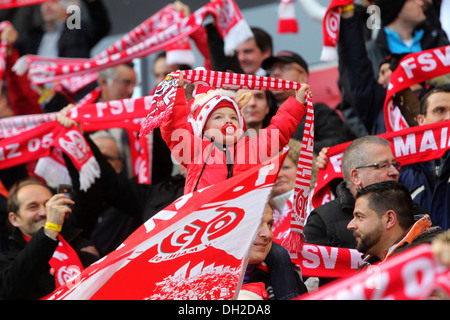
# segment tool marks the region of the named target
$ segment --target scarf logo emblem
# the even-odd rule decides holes
[[[67,132],[63,137],[59,138],[59,144],[64,150],[75,158],[80,162],[84,162],[88,157],[87,153],[88,151],[88,147],[83,137],[80,132],[73,130]]]
[[[215,240],[231,232],[241,221],[244,217],[245,213],[243,209],[235,207],[226,208],[222,207],[215,211],[224,211],[210,221],[205,221],[198,219],[187,225],[184,229],[175,231],[165,238],[160,244],[158,249],[159,253],[151,259],[151,262],[157,262],[163,260],[170,260],[189,253],[198,252],[212,245]]]

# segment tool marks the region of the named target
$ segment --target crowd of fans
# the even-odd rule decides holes
[[[205,25],[209,56],[205,64],[213,70],[266,76],[303,83],[301,90],[271,91],[240,90],[231,94],[219,89],[196,96],[188,84],[178,91],[172,118],[153,132],[151,184],[140,184],[132,174],[127,130],[115,128],[84,134],[100,168],[100,176],[88,190],[80,190],[77,171],[69,158],[63,155],[72,183],[73,192],[70,196],[57,192],[57,185],[50,185],[33,171],[33,162],[0,171],[0,215],[1,219],[0,250],[0,297],[4,299],[39,299],[50,293],[60,284],[58,274],[74,266],[82,269],[114,250],[139,226],[182,195],[232,177],[249,168],[232,160],[243,145],[265,147],[259,137],[266,130],[278,130],[281,134],[279,152],[285,145],[289,145],[289,153],[281,169],[259,229],[244,278],[243,290],[265,299],[291,299],[336,279],[304,279],[297,265],[292,264],[287,249],[282,246],[286,223],[291,217],[297,166],[305,124],[305,94],[314,95],[314,87],[308,86],[309,66],[299,53],[286,48],[273,48],[272,36],[259,27],[251,27],[254,36],[238,45],[232,57],[223,54],[223,41],[214,24]],[[304,232],[306,243],[355,249],[366,255],[366,263],[384,261],[394,254],[417,243],[430,242],[438,234],[448,230],[450,223],[450,155],[448,150],[441,159],[402,166],[394,157],[389,141],[375,135],[386,132],[383,108],[391,74],[407,54],[450,45],[449,39],[438,17],[449,19],[450,14],[442,14],[441,1],[421,0],[376,0],[347,5],[341,9],[338,51],[342,102],[337,110],[321,102],[314,102],[314,155],[312,186],[318,170],[324,169],[328,163],[327,151],[329,147],[351,141],[342,158],[343,179],[332,183],[334,199],[323,205],[309,210]],[[34,54],[49,57],[91,57],[91,50],[111,29],[107,1],[85,0],[77,3],[86,7],[83,29],[68,29],[65,24],[68,15],[66,9],[72,1],[44,1],[39,7],[39,15],[26,8],[21,14],[28,14],[28,25],[13,17],[15,12],[4,12],[0,18],[13,22],[1,32],[1,39],[7,41],[7,56],[0,102],[0,117],[59,112],[58,119],[63,126],[70,126],[74,122],[67,118],[69,110],[89,93],[94,93],[91,102],[103,102],[131,98],[137,82],[137,76],[132,62],[101,70],[96,81],[72,94],[54,88],[55,84],[35,86],[25,75],[18,76],[11,68],[20,56]],[[412,127],[450,120],[450,77],[445,75],[404,90],[397,94],[396,100],[401,102]],[[171,132],[187,125],[186,105],[194,111],[194,120],[201,121],[201,132],[193,136],[201,140],[206,153],[225,157],[222,166],[211,165],[206,161],[192,165],[171,155]],[[155,86],[173,71],[197,67],[180,62],[166,64],[166,52],[159,52],[153,66]],[[367,5],[379,6],[381,29],[367,30]],[[246,131],[239,135],[230,137],[220,132],[224,124]],[[189,8],[178,2],[177,7],[189,14]],[[31,16],[39,23],[31,29]],[[217,97],[217,105],[210,105],[211,97]],[[263,282],[263,288],[248,284]],[[205,105],[214,107],[206,111]],[[210,134],[212,128],[219,133]]]

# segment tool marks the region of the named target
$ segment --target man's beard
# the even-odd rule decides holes
[[[360,237],[356,247],[357,250],[362,253],[369,253],[370,255],[370,249],[377,244],[380,240],[382,232],[381,228],[375,228],[374,231],[368,234],[364,235],[359,235]]]

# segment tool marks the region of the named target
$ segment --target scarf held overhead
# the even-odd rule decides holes
[[[243,74],[230,73],[205,70],[188,70],[177,72],[168,77],[159,84],[156,90],[152,104],[152,110],[148,115],[141,128],[140,136],[143,137],[148,133],[170,117],[178,85],[178,77],[181,72],[183,80],[189,83],[205,85],[211,87],[217,87],[228,89],[270,90],[275,91],[290,90],[294,89],[297,90],[301,87],[300,83],[274,78]],[[307,113],[300,157],[299,157],[294,199],[295,207],[294,213],[291,218],[291,232],[285,244],[289,248],[296,252],[300,252],[302,247],[303,239],[302,235],[307,212],[306,213],[310,187],[314,136],[314,114],[312,101],[309,95],[306,95],[307,109]]]
[[[320,60],[325,61],[333,61],[337,60],[337,56],[336,47],[338,42],[340,22],[340,17],[341,7],[351,4],[355,1],[353,0],[331,0],[329,4],[324,17],[322,21],[323,45]]]
[[[295,8],[295,4],[294,0],[281,0],[278,9],[278,34],[293,33],[298,33],[299,29],[297,20],[296,19]]]
[[[52,147],[56,147],[61,149],[68,155],[75,167],[80,173],[80,189],[86,191],[96,178],[100,177],[100,168],[82,134],[76,126],[66,129],[56,121],[51,121],[41,125],[34,129],[23,132],[19,135],[14,136],[7,139],[0,140],[0,170],[9,167],[18,165],[50,155]]]
[[[399,63],[398,67],[391,74],[384,104],[384,114],[387,132],[399,130],[407,128],[408,124],[401,114],[400,109],[396,106],[394,106],[393,99],[397,93],[405,89],[409,88],[413,85],[421,83],[436,77],[450,73],[450,45],[410,54],[403,58]]]
[[[429,161],[441,158],[450,147],[450,120],[422,126],[417,126],[401,130],[377,135],[390,141],[392,152],[396,160],[400,162],[403,166],[415,163]],[[329,148],[327,155],[329,158],[329,162],[326,168],[318,171],[317,181],[312,198],[312,204],[315,208],[331,200],[331,192],[328,184],[334,179],[343,177],[342,170],[342,159],[344,151],[351,142],[347,142]]]
[[[134,132],[139,132],[142,122],[149,111],[151,106],[152,96],[144,96],[146,97],[119,100],[95,103],[88,103],[84,105],[79,105],[69,111],[68,117],[80,123],[81,128],[85,131],[89,132],[116,127],[126,129],[129,134],[130,146],[137,146],[137,136],[130,133]],[[0,139],[10,138],[31,130],[30,137],[34,134],[39,135],[39,131],[37,127],[50,121],[56,120],[57,113],[42,114],[10,117],[0,120]],[[149,155],[148,148],[148,140],[151,141],[152,136],[145,137],[145,148],[132,153],[133,174],[139,177],[140,183],[150,183],[150,177],[151,169],[150,162],[147,160]],[[12,163],[7,162],[2,165],[12,166]],[[64,166],[64,161],[58,161]]]
[[[0,92],[1,94],[3,83],[4,73],[6,69],[6,64],[7,52],[8,42],[5,40],[1,40],[0,43]],[[0,33],[2,33],[5,28],[11,25],[12,24],[8,21],[2,21],[4,22],[0,22]]]
[[[224,41],[224,50],[226,55],[232,55],[237,45],[253,36],[249,26],[242,17],[238,7],[233,0],[217,0],[219,1],[210,2],[197,10],[187,17],[175,23],[144,40],[138,42],[122,51],[106,56],[97,56],[91,59],[49,59],[31,55],[24,56],[21,60],[17,62],[14,68],[18,73],[22,73],[28,69],[29,77],[33,83],[38,84],[60,81],[68,76],[73,76],[102,70],[130,61],[135,58],[139,58],[166,48],[169,45],[192,34],[200,28],[205,18],[209,15],[215,16],[216,26]],[[122,48],[122,44],[126,44],[127,40],[124,39],[120,44],[116,44],[116,49]]]

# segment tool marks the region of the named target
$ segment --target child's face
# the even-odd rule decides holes
[[[215,110],[210,116],[205,125],[204,132],[207,136],[211,138],[215,141],[220,143],[222,141],[224,145],[229,145],[234,144],[237,140],[238,135],[240,130],[239,118],[234,109],[230,107],[222,107]],[[222,131],[223,126],[228,124],[236,127],[235,133],[225,135]]]

